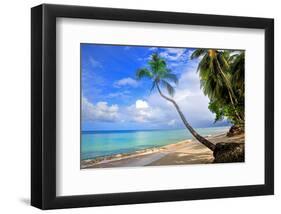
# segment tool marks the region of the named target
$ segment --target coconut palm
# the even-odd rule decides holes
[[[232,55],[229,60],[231,68],[230,70],[232,78],[231,77],[231,82],[234,89],[237,95],[238,105],[238,106],[240,109],[239,113],[244,121],[244,105],[245,85],[244,83],[245,79],[245,52],[243,51],[237,53]]]
[[[237,53],[231,56],[229,61],[230,61],[232,76],[232,84],[238,93],[238,96],[244,97],[244,91],[245,87],[244,85],[245,67],[245,53],[243,50],[241,53]]]
[[[201,87],[203,87],[205,94],[209,96],[210,99],[213,99],[214,97],[218,97],[222,95],[222,91],[226,88],[228,96],[234,110],[236,116],[239,121],[242,122],[242,120],[236,108],[238,101],[234,92],[231,82],[230,73],[229,75],[230,66],[227,60],[230,54],[230,51],[220,51],[213,49],[197,49],[191,54],[191,59],[202,57],[202,58],[198,66],[198,69],[201,80]]]
[[[138,80],[145,78],[152,80],[152,86],[151,90],[154,90],[156,88],[159,93],[161,97],[173,104],[185,126],[196,139],[201,143],[213,151],[215,150],[215,145],[205,138],[198,134],[188,122],[185,117],[178,105],[172,97],[173,97],[175,90],[173,86],[178,83],[178,80],[176,75],[172,73],[173,72],[169,69],[167,67],[165,60],[160,57],[157,53],[153,54],[152,53],[151,59],[148,63],[148,68],[142,68],[137,70],[136,75]],[[162,90],[160,89],[165,88],[170,96],[163,94]]]

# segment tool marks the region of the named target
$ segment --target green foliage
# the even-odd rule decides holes
[[[215,101],[210,101],[209,105],[208,107],[210,111],[216,114],[215,122],[222,120],[224,117],[224,111],[221,105],[219,105],[219,103]]]
[[[173,96],[175,92],[174,85],[178,84],[178,79],[176,75],[172,73],[172,71],[168,68],[164,59],[160,57],[157,53],[153,54],[152,53],[151,59],[148,63],[149,66],[146,68],[142,68],[137,70],[136,75],[137,79],[139,80],[143,78],[147,78],[152,79],[152,84],[151,91],[155,89],[155,87],[157,87],[161,86],[166,89],[169,94],[169,95]]]
[[[136,73],[136,76],[138,80],[139,80],[146,77],[147,78],[152,78],[153,75],[152,72],[145,68],[141,68],[143,69],[138,69]]]
[[[235,112],[236,111],[241,112],[241,110],[236,110],[240,108],[236,108],[236,109],[230,104],[224,104],[217,100],[213,100],[209,102],[209,106],[208,107],[211,112],[215,113],[216,117],[214,122],[220,121],[221,120],[225,118],[227,118],[227,120],[233,124],[240,125],[240,126],[243,125],[237,118]]]
[[[199,58],[200,56],[201,59],[198,66],[198,71],[200,79],[200,84],[204,94],[208,96],[210,100],[209,106],[209,110],[216,114],[215,122],[227,118],[232,124],[244,126],[244,89],[245,91],[244,82],[245,57],[244,51],[223,50],[205,49],[197,49],[191,54],[191,59]]]

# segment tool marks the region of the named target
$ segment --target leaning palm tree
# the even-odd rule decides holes
[[[152,86],[151,90],[152,90],[156,88],[159,93],[161,97],[173,104],[177,111],[185,126],[190,132],[197,140],[208,148],[213,151],[215,150],[215,145],[205,138],[196,132],[188,122],[179,107],[175,100],[171,97],[173,97],[175,91],[173,85],[178,83],[178,80],[176,75],[172,73],[170,69],[168,69],[166,63],[164,59],[160,58],[158,54],[152,54],[151,60],[148,63],[148,68],[142,68],[137,70],[136,75],[138,80],[142,79],[143,78],[147,78],[152,80]],[[162,87],[165,88],[170,96],[169,97],[163,93],[161,89]]]
[[[201,85],[204,89],[204,91],[209,97],[211,99],[214,92],[218,94],[220,93],[218,87],[224,87],[227,89],[228,97],[231,103],[236,115],[237,119],[242,123],[242,119],[237,111],[236,106],[238,102],[232,86],[228,71],[230,70],[230,66],[227,60],[230,52],[228,51],[221,52],[217,50],[213,49],[201,49],[199,48],[194,51],[191,56],[191,59],[202,57],[198,67],[199,74],[201,78]],[[221,84],[213,84],[213,89],[210,85],[210,81],[203,81],[208,80],[215,79]]]

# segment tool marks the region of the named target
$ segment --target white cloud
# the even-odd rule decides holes
[[[192,68],[190,69],[189,69],[180,76],[179,81],[174,98],[177,102],[187,99],[190,97],[198,96],[199,97],[205,97],[203,94],[202,90],[200,88],[200,82],[196,69]]]
[[[117,92],[110,93],[106,96],[109,98],[114,98],[118,97],[123,98],[128,98],[130,94],[130,91],[126,90],[125,91]]]
[[[167,53],[179,55],[183,54],[185,51],[185,49],[183,48],[165,48],[165,50]]]
[[[126,86],[137,87],[139,84],[137,81],[129,77],[128,78],[124,78],[119,80],[115,82],[114,83],[114,87],[121,88],[119,87]]]
[[[141,100],[137,100],[135,105],[136,107],[136,109],[144,109],[149,107],[148,103],[145,101]]]
[[[173,119],[169,121],[168,124],[170,126],[174,126],[176,123],[176,121],[177,120]]]
[[[149,51],[157,51],[159,49],[156,47],[153,47],[149,48]]]
[[[160,54],[159,55],[164,58],[171,61],[176,61],[185,60],[189,59],[187,58],[186,49],[182,48],[165,48],[164,51],[160,52]]]
[[[112,122],[117,121],[117,120],[119,117],[119,109],[118,105],[113,105],[109,106],[107,102],[98,102],[95,106],[93,103],[89,102],[87,98],[83,97],[82,98],[82,116],[83,120],[89,121],[95,121]]]
[[[172,68],[176,67],[180,64],[176,63],[169,63],[169,66]]]
[[[91,58],[90,56],[89,61],[92,66],[92,67],[97,68],[98,67],[102,67],[102,64],[96,60],[92,57]]]
[[[212,122],[215,116],[209,111],[208,107],[209,99],[205,96],[200,88],[200,83],[198,75],[196,71],[196,66],[193,67],[188,67],[182,74],[179,78],[179,83],[176,88],[176,92],[174,98],[177,103],[191,125],[200,126],[200,123],[208,121]],[[168,101],[164,99],[155,91],[146,99],[148,104],[151,108],[158,108],[158,114],[157,120],[163,124],[176,126],[178,125],[182,125],[182,122],[174,106]],[[166,90],[164,88],[162,93],[167,94]]]
[[[135,111],[135,113],[133,119],[135,122],[146,123],[144,122],[149,122],[153,116],[151,112],[152,111],[141,110],[137,110],[139,111]]]
[[[156,122],[162,120],[162,115],[161,109],[155,106],[153,108],[149,106],[149,105],[146,101],[142,100],[137,100],[135,103],[135,104],[129,106],[125,109],[124,114],[123,116],[129,121],[140,123]]]

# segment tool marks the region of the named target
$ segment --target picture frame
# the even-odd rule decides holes
[[[99,206],[176,201],[221,198],[266,195],[274,195],[274,19],[260,18],[197,14],[153,11],[75,6],[43,4],[31,9],[31,205],[41,209],[52,209]],[[264,106],[265,110],[264,137],[264,184],[195,188],[129,192],[62,196],[57,196],[56,192],[57,184],[57,165],[56,161],[58,157],[56,145],[57,139],[57,93],[58,85],[56,69],[57,63],[56,46],[57,42],[56,35],[56,20],[61,17],[66,18],[78,19],[101,20],[153,23],[175,25],[188,25],[204,27],[224,27],[244,29],[264,29],[264,92],[265,96]]]

